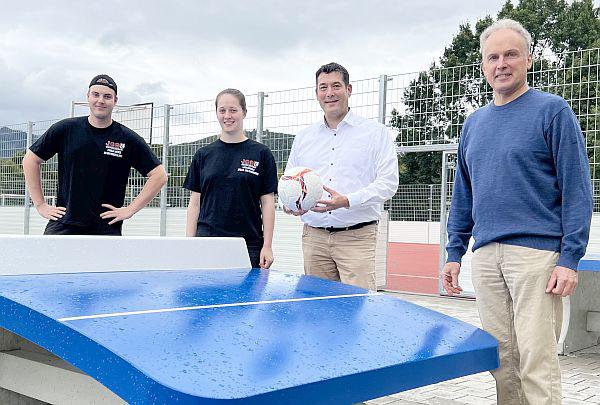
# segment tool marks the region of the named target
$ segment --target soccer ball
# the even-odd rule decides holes
[[[314,171],[305,167],[295,167],[287,169],[280,179],[278,185],[278,197],[280,202],[287,208],[293,211],[305,210],[309,210],[314,207],[317,201],[321,199],[323,191],[322,183],[318,174]]]

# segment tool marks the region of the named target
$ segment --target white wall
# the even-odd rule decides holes
[[[435,222],[397,221],[393,221],[389,223],[389,242],[408,243],[435,244],[439,244],[440,236],[440,226],[439,222]]]
[[[302,224],[299,218],[285,214],[278,210],[276,214],[275,231],[273,246],[275,261],[274,268],[284,269],[288,272],[303,273],[303,264],[301,244]],[[156,236],[160,234],[160,208],[145,208],[124,224],[123,234],[129,236]],[[24,212],[24,207],[0,207],[0,234],[23,234]],[[386,278],[387,230],[387,217],[383,218],[380,225],[380,232],[376,254],[377,284],[381,287],[385,285]],[[167,211],[167,236],[184,236],[186,211],[184,208],[174,208]],[[35,209],[31,207],[30,218],[30,234],[35,235],[42,234],[47,221],[40,217]]]
[[[439,244],[440,233],[440,226],[439,222],[417,222],[405,221],[401,222],[393,221],[389,223],[389,242],[410,243]],[[592,218],[592,223],[590,237],[587,250],[589,252],[600,253],[600,214],[594,214]]]
[[[397,222],[389,222],[387,228],[380,225],[380,237],[377,250],[377,269],[378,286],[385,285],[386,261],[386,242],[409,243],[439,244],[440,236],[440,224],[436,222],[417,222],[407,221]],[[303,273],[303,266],[301,244],[302,223],[299,218],[287,215],[278,210],[276,214],[275,235],[273,245],[274,254],[276,261],[274,267],[285,269],[290,272]],[[160,229],[160,208],[145,208],[125,223],[123,230],[124,235],[138,236],[153,235],[159,235]],[[24,207],[0,207],[0,234],[23,234]],[[185,236],[185,219],[186,211],[182,208],[168,209],[167,218],[167,236]],[[588,252],[600,252],[600,214],[595,214],[592,219],[592,228],[588,248]],[[461,283],[466,292],[473,291],[470,279],[470,267],[471,253],[469,252],[463,259],[461,278]],[[46,221],[38,215],[35,209],[31,207],[30,224],[30,234],[42,234]]]

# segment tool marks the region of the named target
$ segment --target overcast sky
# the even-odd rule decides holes
[[[322,64],[335,60],[347,67],[352,80],[423,70],[442,53],[462,22],[472,23],[488,14],[495,15],[505,1],[498,0],[411,0],[326,1],[322,0],[287,1],[176,1],[95,1],[65,1],[3,2],[0,29],[0,125],[68,117],[71,100],[84,101],[89,80],[97,73],[107,73],[115,79],[119,87],[119,105],[153,101],[157,104],[186,102],[211,99],[223,88],[236,87],[248,94],[308,86],[312,84],[314,71]]]

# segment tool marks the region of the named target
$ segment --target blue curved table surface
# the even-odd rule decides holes
[[[310,277],[265,270],[206,270],[88,273],[0,276],[0,326],[37,344],[78,368],[130,403],[266,404],[271,403],[350,403],[373,398],[453,378],[496,368],[498,364],[497,343],[489,334],[469,324],[384,294],[370,293],[360,288]]]
[[[600,254],[596,253],[587,253],[579,262],[578,267],[578,271],[594,271],[596,272],[600,271]]]

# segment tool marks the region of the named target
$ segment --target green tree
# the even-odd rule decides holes
[[[588,137],[588,145],[594,137],[590,149],[590,159],[597,157],[595,136],[589,137],[598,127],[598,71],[589,67],[598,65],[598,52],[571,52],[599,46],[600,30],[599,8],[594,8],[592,0],[575,1],[570,4],[563,0],[522,0],[515,4],[508,0],[495,18],[512,18],[522,23],[532,35],[532,51],[536,62],[528,79],[533,87],[559,94],[569,101],[581,121],[582,128]],[[469,113],[492,100],[492,92],[481,73],[480,62],[479,36],[495,19],[487,15],[472,26],[468,23],[460,25],[458,31],[439,59],[427,71],[421,72],[404,91],[404,105],[402,110],[393,110],[391,123],[398,131],[397,141],[403,146],[422,146],[456,142],[465,119]],[[408,152],[399,158],[401,183],[439,183],[441,176],[440,152]],[[600,178],[600,163],[593,166],[593,178]]]

